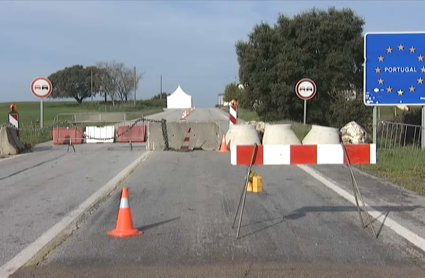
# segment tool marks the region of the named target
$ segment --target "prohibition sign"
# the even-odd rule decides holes
[[[308,100],[314,97],[316,93],[317,89],[315,82],[313,80],[306,78],[305,78],[298,81],[295,87],[295,91],[298,97],[303,100]]]
[[[31,83],[30,87],[32,94],[36,97],[41,99],[46,98],[51,95],[53,88],[53,86],[50,80],[44,77],[36,77]]]

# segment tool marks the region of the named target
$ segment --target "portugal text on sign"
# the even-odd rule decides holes
[[[365,66],[364,87],[365,91],[364,98],[365,105],[396,105],[400,104],[415,105],[425,105],[425,86],[424,82],[425,76],[425,33],[369,33],[365,35]]]

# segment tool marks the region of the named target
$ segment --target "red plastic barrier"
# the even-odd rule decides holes
[[[54,127],[52,131],[53,143],[54,145],[69,144],[70,142],[73,144],[84,144],[83,129],[82,127],[74,127],[70,128],[62,127]]]
[[[119,143],[136,142],[145,142],[146,140],[146,125],[136,125],[124,134],[117,138],[117,142]],[[130,126],[118,126],[117,135],[121,134],[127,130]]]

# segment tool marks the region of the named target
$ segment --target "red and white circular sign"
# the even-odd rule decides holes
[[[297,82],[297,83],[295,87],[295,91],[297,95],[300,99],[307,100],[308,100],[314,97],[316,93],[317,89],[315,82],[313,80],[306,78],[304,78]]]
[[[39,98],[45,98],[51,95],[53,88],[53,86],[50,80],[44,77],[36,77],[31,83],[30,88],[33,95]]]

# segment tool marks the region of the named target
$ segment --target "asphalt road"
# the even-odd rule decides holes
[[[144,231],[143,235],[127,238],[114,238],[105,233],[114,228],[120,199],[120,190],[116,190],[109,199],[98,205],[77,231],[36,266],[29,266],[18,271],[13,277],[219,277],[279,277],[286,276],[321,277],[424,277],[423,259],[415,248],[389,229],[375,239],[369,230],[361,228],[357,212],[351,204],[296,166],[271,166],[254,168],[264,179],[264,192],[248,194],[240,238],[235,238],[236,230],[231,227],[241,192],[246,168],[239,166],[230,166],[230,153],[196,151],[187,153],[171,152],[152,152],[149,157],[122,185],[129,188],[134,226]],[[208,119],[219,122],[224,114],[214,109],[197,109],[186,120]],[[178,112],[168,112],[168,117],[176,117]]]
[[[89,144],[75,145],[76,153],[71,150],[67,153],[67,146],[55,146],[50,142],[46,142],[35,147],[32,153],[17,156],[0,160],[0,224],[0,266],[6,263],[57,223],[66,215],[76,208],[95,192],[114,177],[145,151],[145,143],[133,144],[133,151],[130,151],[129,145],[124,143]],[[158,119],[164,118],[171,121],[179,121],[183,110],[171,110],[156,114],[147,117]]]
[[[143,150],[140,146],[135,146],[132,153],[127,144],[114,145],[108,144],[95,144],[93,145],[75,145],[76,152],[67,152],[67,146],[50,146],[47,150],[39,151],[0,161],[0,224],[0,265],[4,264],[56,223],[85,200],[93,193],[106,183],[140,155]]]

